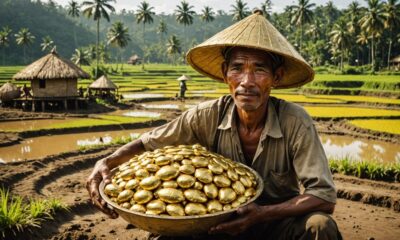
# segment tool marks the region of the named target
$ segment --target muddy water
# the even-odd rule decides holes
[[[0,131],[24,131],[43,128],[54,124],[65,123],[76,120],[73,118],[68,118],[66,119],[50,119],[32,120],[12,121],[8,121],[0,122]]]
[[[400,163],[400,145],[396,144],[379,141],[363,139],[356,139],[353,137],[348,136],[328,135],[321,135],[321,140],[328,158],[340,159],[346,157],[357,161],[361,160],[366,161],[376,161],[384,163]]]
[[[166,96],[163,94],[159,94],[143,93],[126,93],[128,94],[123,94],[123,97],[126,99],[136,99],[153,98],[158,98]]]
[[[3,162],[21,161],[27,159],[37,159],[49,155],[76,150],[81,146],[93,145],[104,143],[110,143],[113,139],[123,137],[137,137],[138,134],[151,130],[151,128],[145,128],[141,129],[137,129],[117,131],[98,132],[74,134],[57,135],[28,138],[24,140],[19,144],[5,147],[0,147],[0,163]]]

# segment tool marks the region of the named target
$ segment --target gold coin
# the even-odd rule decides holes
[[[195,177],[201,182],[207,184],[212,182],[213,180],[213,176],[212,171],[206,168],[199,168],[195,170]]]
[[[140,187],[141,187],[146,190],[152,190],[158,187],[161,183],[161,181],[159,177],[155,176],[150,176],[141,180],[140,185],[139,183]]]
[[[129,209],[132,211],[144,213],[146,212],[146,209],[143,205],[139,204],[135,204]]]
[[[186,214],[191,216],[196,215],[203,215],[207,213],[207,209],[206,208],[203,204],[199,203],[189,203],[185,206],[185,210],[184,208]]]
[[[145,190],[140,190],[136,192],[135,192],[134,196],[134,200],[139,204],[144,204],[150,201],[153,197],[153,193],[151,191]]]
[[[221,188],[225,187],[229,187],[231,184],[231,180],[227,177],[223,175],[218,175],[214,177],[213,181],[216,185],[217,186]]]
[[[211,183],[209,184],[204,185],[204,192],[207,197],[213,199],[217,197],[218,195],[218,189],[215,184]]]
[[[164,166],[157,171],[156,176],[163,180],[170,180],[176,178],[178,176],[179,172],[177,168],[170,166]]]
[[[181,204],[168,204],[166,207],[166,209],[167,213],[171,216],[184,216],[185,214],[184,208],[183,208]]]
[[[133,192],[133,191],[128,189],[126,190],[125,190],[119,193],[118,198],[117,196],[117,201],[121,203],[124,202],[128,201],[132,198],[134,193]]]
[[[196,180],[193,176],[185,174],[183,174],[179,176],[176,181],[177,181],[177,184],[182,188],[189,188],[193,186],[195,184]]]
[[[146,207],[147,209],[147,211],[151,211],[156,213],[158,215],[164,212],[165,212],[166,206],[166,205],[163,201],[156,199],[157,200],[153,200],[147,203]]]
[[[104,190],[104,193],[110,196],[112,196],[117,197],[120,191],[119,192],[118,186],[117,188],[114,184],[110,183],[111,184],[107,184]]]
[[[222,204],[226,204],[230,203],[235,200],[237,195],[235,191],[233,189],[229,188],[221,188],[220,190],[219,188],[219,193],[218,198],[219,196],[219,200]]]
[[[207,210],[209,213],[213,213],[222,211],[223,210],[223,206],[222,205],[219,201],[215,200],[212,200],[207,203]]]
[[[203,203],[207,202],[207,198],[205,194],[201,191],[196,189],[188,189],[184,191],[184,195],[186,199],[192,202],[199,203]]]
[[[162,188],[157,191],[156,194],[162,201],[169,203],[178,203],[184,201],[185,199],[184,195],[181,190],[180,190],[173,188]]]

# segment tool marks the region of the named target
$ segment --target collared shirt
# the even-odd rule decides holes
[[[326,156],[312,120],[303,108],[293,103],[280,100],[278,115],[272,101],[268,101],[267,118],[252,162],[251,167],[257,171],[264,180],[264,191],[259,199],[259,203],[279,203],[294,197],[300,194],[300,183],[304,188],[304,194],[312,195],[332,203],[336,203],[336,192]],[[180,117],[141,136],[141,140],[146,150],[153,150],[168,145],[191,144],[199,143],[209,149],[213,146],[214,138],[217,128],[221,130],[217,149],[217,153],[238,162],[246,164],[238,132],[236,108],[233,100],[221,122],[218,126],[219,106],[222,98],[205,102],[183,113]]]

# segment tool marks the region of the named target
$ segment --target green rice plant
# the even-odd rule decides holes
[[[43,218],[51,218],[51,215],[49,211],[48,212],[48,207],[47,202],[39,199],[30,199],[28,209],[30,217],[34,219]]]
[[[36,227],[39,226],[39,221],[36,219],[31,217],[29,213],[28,207],[26,205],[23,201],[22,197],[18,196],[9,196],[9,189],[0,188],[0,233],[4,238],[7,230],[12,231],[15,235],[16,231],[21,231],[27,226],[32,226]]]
[[[55,198],[51,198],[53,199],[45,200],[44,202],[46,206],[48,213],[49,211],[50,216],[54,215],[56,211],[70,211],[70,208],[64,203],[60,200]]]
[[[381,117],[400,117],[400,111],[398,110],[379,109],[375,108],[348,107],[342,106],[331,106],[327,107],[321,106],[305,106],[306,111],[313,117],[328,118],[359,118],[374,117],[378,118]]]

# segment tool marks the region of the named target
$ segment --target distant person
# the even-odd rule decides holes
[[[25,83],[22,89],[23,95],[25,98],[26,101],[27,99],[27,98],[31,96],[30,89],[30,87],[29,89]]]
[[[180,83],[180,97],[181,101],[184,101],[185,99],[185,93],[187,89],[186,82],[185,80],[181,80]]]

